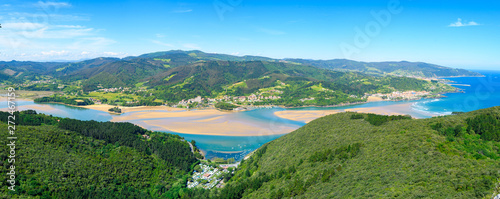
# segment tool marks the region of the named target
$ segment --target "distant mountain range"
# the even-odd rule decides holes
[[[361,62],[343,59],[323,60],[292,59],[285,59],[288,61],[301,64],[315,66],[321,68],[340,71],[354,71],[374,75],[391,75],[413,77],[422,77],[431,78],[446,77],[469,76],[482,76],[481,74],[461,69],[457,69],[421,62],[409,62],[405,61],[397,62]]]
[[[300,60],[279,60],[265,57],[249,56],[235,56],[222,54],[206,53],[199,51],[169,51],[146,54],[135,57],[127,57],[122,59],[112,58],[99,58],[78,62],[59,63],[55,62],[0,62],[0,79],[5,83],[13,83],[27,90],[45,90],[74,92],[82,90],[86,92],[98,90],[100,88],[113,88],[126,87],[147,92],[152,99],[158,99],[165,102],[177,102],[199,96],[206,98],[214,98],[224,96],[236,96],[259,95],[280,96],[281,99],[272,103],[290,106],[319,105],[323,106],[363,101],[365,93],[384,93],[404,90],[427,91],[436,93],[454,90],[450,86],[442,85],[432,82],[404,77],[398,77],[381,73],[364,73],[353,65],[352,70],[346,70],[328,69],[322,66],[320,61],[302,64]],[[406,68],[400,65],[395,66],[398,70],[413,74],[422,65],[409,63]],[[464,70],[457,73],[448,73],[452,76],[480,75]],[[35,85],[33,81],[37,84],[57,81],[62,84],[65,90],[59,89],[57,84]],[[445,73],[431,73],[420,73],[427,76],[441,76]],[[315,99],[306,101],[300,99]]]
[[[40,62],[22,61],[0,62],[0,80],[8,80],[13,81],[20,79],[36,80],[39,75],[47,75],[68,80],[74,80],[87,79],[91,82],[102,77],[106,77],[115,82],[121,82],[125,85],[132,83],[136,80],[154,76],[156,74],[166,72],[180,66],[186,66],[200,62],[219,61],[248,62],[254,61],[275,62],[280,62],[298,65],[308,65],[320,68],[338,71],[351,72],[361,72],[369,75],[380,76],[389,75],[415,77],[440,77],[463,76],[481,76],[481,74],[461,69],[457,69],[431,64],[419,62],[360,62],[342,59],[326,60],[290,59],[280,60],[266,57],[252,56],[236,56],[223,54],[207,53],[200,51],[187,51],[176,50],[172,51],[149,53],[134,57],[127,57],[122,59],[114,58],[99,58],[76,62]]]

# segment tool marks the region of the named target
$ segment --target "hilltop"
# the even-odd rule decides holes
[[[39,80],[49,76],[68,80],[87,79],[93,76],[116,75],[114,72],[120,72],[115,68],[132,64],[134,67],[138,67],[140,71],[126,70],[133,75],[139,74],[138,79],[146,78],[149,74],[143,74],[142,71],[151,72],[167,71],[178,66],[184,66],[195,63],[206,61],[224,61],[243,62],[254,61],[277,62],[285,62],[302,65],[308,65],[331,70],[340,71],[361,72],[366,74],[379,76],[384,75],[403,76],[425,78],[447,77],[454,76],[480,76],[480,74],[462,69],[457,69],[421,62],[361,62],[350,60],[341,59],[325,60],[314,60],[294,58],[292,59],[277,59],[259,56],[237,56],[214,53],[207,53],[197,50],[190,51],[174,50],[170,51],[149,53],[138,56],[126,57],[122,59],[104,57],[75,62],[43,62],[21,61],[0,62],[0,80],[6,81]],[[115,84],[122,86],[131,83],[126,81]]]
[[[86,121],[55,117],[39,114],[32,110],[14,113],[16,126],[15,132],[18,137],[15,141],[15,160],[14,164],[16,174],[14,191],[7,190],[7,186],[13,186],[8,182],[10,175],[3,175],[0,185],[6,188],[0,191],[0,197],[5,198],[151,198],[167,198],[178,197],[178,191],[184,187],[192,169],[197,163],[195,156],[200,157],[199,153],[193,154],[188,143],[180,136],[159,132],[154,132],[143,129],[130,123],[121,123]],[[0,151],[2,159],[2,173],[8,173],[13,161],[8,163],[9,147],[1,147]],[[6,112],[0,112],[0,127],[7,129],[7,119],[11,125],[12,119],[8,119],[10,114]],[[3,139],[0,144],[7,146],[11,140]],[[3,135],[7,136],[7,131],[3,131]]]
[[[412,97],[435,97],[441,93],[454,91],[454,88],[436,81],[429,81],[406,77],[388,76],[379,76],[353,71],[334,71],[293,62],[262,57],[250,56],[241,57],[221,54],[206,53],[199,51],[170,51],[145,54],[140,56],[121,59],[107,58],[100,58],[74,63],[59,63],[6,62],[3,69],[11,75],[5,75],[4,84],[13,84],[18,90],[52,91],[61,91],[57,96],[37,100],[37,102],[62,102],[68,104],[88,105],[95,103],[104,103],[112,105],[132,106],[145,105],[149,106],[165,104],[184,107],[214,106],[217,102],[228,102],[240,105],[281,105],[292,107],[313,105],[318,106],[326,106],[353,103],[365,102],[368,96],[374,94],[407,91],[423,91],[421,95]],[[30,70],[36,65],[37,70]],[[17,67],[10,67],[12,63]]]
[[[390,198],[396,197],[407,198],[490,198],[499,186],[500,150],[500,107],[493,108],[455,115],[428,119],[415,120],[402,117],[394,117],[349,113],[340,113],[320,118],[293,132],[262,146],[249,159],[242,161],[235,175],[217,197],[228,198]]]

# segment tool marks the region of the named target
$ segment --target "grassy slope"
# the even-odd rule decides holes
[[[357,120],[350,120],[351,113],[344,113],[328,116],[318,119],[299,129],[268,144],[266,151],[258,161],[245,161],[232,181],[240,181],[247,178],[243,176],[247,168],[254,172],[250,178],[254,178],[261,173],[271,175],[281,169],[285,169],[295,166],[297,171],[291,174],[290,179],[286,177],[276,178],[249,194],[248,188],[244,196],[248,198],[268,198],[274,193],[288,189],[294,186],[295,181],[302,182],[312,179],[314,175],[326,169],[333,169],[341,165],[342,169],[325,182],[317,180],[301,195],[293,198],[388,198],[392,197],[409,198],[473,198],[491,196],[496,182],[499,177],[500,160],[485,159],[475,160],[472,155],[452,148],[446,138],[430,128],[429,125],[438,121],[447,124],[455,124],[464,123],[465,118],[484,112],[493,112],[500,115],[500,109],[498,107],[455,116],[418,120],[395,121],[376,127],[361,119]],[[337,160],[322,162],[311,162],[307,160],[315,151],[320,151],[360,142],[362,146],[359,155],[344,162]],[[498,153],[498,144],[495,152]]]

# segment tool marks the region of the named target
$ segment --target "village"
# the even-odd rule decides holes
[[[379,93],[370,95],[368,96],[383,98],[381,99],[388,100],[395,100],[393,101],[400,100],[416,100],[426,96],[428,96],[432,93],[425,91],[406,91],[404,92],[397,91],[387,94],[381,94]]]
[[[216,167],[203,164],[199,164],[194,169],[192,177],[188,180],[187,184],[187,188],[194,188],[196,187],[205,189],[220,188],[224,187],[224,175],[231,174],[229,173],[234,173],[234,169],[238,164],[228,165],[219,165],[219,167]]]

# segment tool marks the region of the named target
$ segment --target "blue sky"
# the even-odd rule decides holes
[[[240,55],[257,55],[278,58],[334,59],[344,58],[362,61],[421,61],[453,67],[473,69],[500,69],[500,11],[500,2],[490,1],[465,1],[395,0],[347,0],[329,1],[311,0],[307,1],[289,0],[285,1],[257,0],[154,1],[116,1],[77,0],[67,1],[28,1],[10,0],[0,2],[0,60],[76,60],[103,56],[110,57],[124,57],[152,52],[180,49]]]

